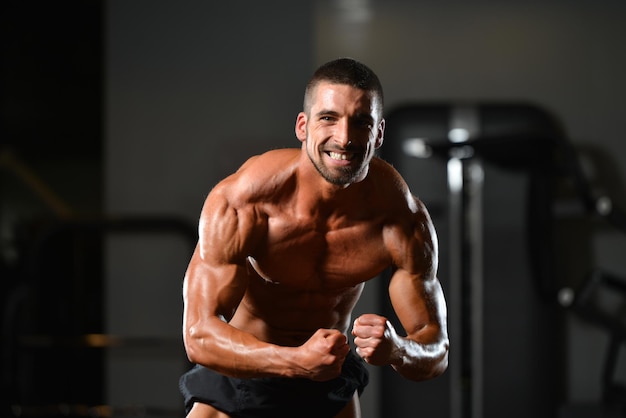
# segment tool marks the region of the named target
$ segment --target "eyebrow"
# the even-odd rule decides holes
[[[315,114],[317,117],[325,115],[335,116],[339,116],[339,113],[335,111],[331,110],[325,110],[323,109]]]
[[[371,114],[363,112],[362,113],[358,113],[355,115],[354,116],[355,119],[363,120],[367,120],[373,122],[374,122],[375,119]]]
[[[373,123],[376,119],[371,115],[365,112],[361,112],[356,114],[351,117],[351,119],[355,120],[365,120],[369,121]],[[316,117],[325,116],[336,116],[336,117],[340,116],[339,112],[338,112],[331,110],[325,110],[323,109],[315,114]]]

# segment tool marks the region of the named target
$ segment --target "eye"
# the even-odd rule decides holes
[[[325,122],[333,122],[337,119],[335,117],[328,115],[324,115],[320,116],[319,120]]]
[[[361,118],[356,118],[354,121],[355,126],[365,129],[372,129],[373,126],[373,122],[371,118],[367,117],[359,117]]]

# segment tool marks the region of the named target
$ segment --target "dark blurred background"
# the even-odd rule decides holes
[[[150,0],[10,0],[0,3],[1,75],[0,150],[1,416],[183,416],[176,379],[189,367],[180,342],[182,277],[194,243],[197,217],[209,189],[252,155],[270,148],[299,146],[292,131],[306,80],[319,64],[342,55],[367,62],[385,85],[387,133],[382,155],[400,170],[414,191],[429,207],[439,234],[441,249],[440,277],[448,300],[452,346],[450,368],[444,376],[429,382],[407,383],[390,370],[371,368],[372,382],[363,399],[363,418],[424,416],[448,418],[535,417],[614,417],[625,416],[626,349],[626,243],[624,232],[626,145],[621,124],[626,92],[625,2],[614,0],[463,2],[390,0],[242,1],[223,2]],[[386,275],[371,281],[356,312],[382,312],[394,319],[386,297]]]

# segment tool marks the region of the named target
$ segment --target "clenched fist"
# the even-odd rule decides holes
[[[309,340],[299,347],[300,355],[300,365],[304,370],[306,377],[312,380],[321,381],[329,380],[338,377],[340,374],[343,363],[350,349],[346,336],[339,331],[334,329],[319,329]]]
[[[373,314],[365,314],[355,319],[352,332],[357,354],[361,356],[367,363],[377,366],[381,366],[391,364],[397,361],[399,356],[397,353],[398,346],[397,342],[399,338],[394,328],[391,324],[385,317]]]

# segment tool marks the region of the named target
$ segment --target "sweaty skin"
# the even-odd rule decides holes
[[[295,128],[302,149],[273,150],[250,159],[235,173],[218,184],[207,197],[200,218],[198,243],[186,273],[184,284],[184,342],[189,360],[233,377],[300,377],[321,381],[337,378],[349,349],[348,336],[352,333],[357,353],[369,363],[378,366],[390,365],[409,380],[423,380],[439,375],[446,369],[448,347],[445,300],[437,277],[437,240],[431,220],[424,205],[412,195],[403,179],[390,165],[374,156],[375,149],[382,145],[384,126],[378,101],[368,92],[346,85],[321,82],[314,90],[310,109],[298,115]],[[384,316],[366,313],[352,322],[351,314],[365,283],[389,267],[395,269],[389,284],[389,296],[406,335],[398,334]],[[208,406],[196,404],[205,416],[222,416]],[[358,416],[357,398],[343,416]]]

